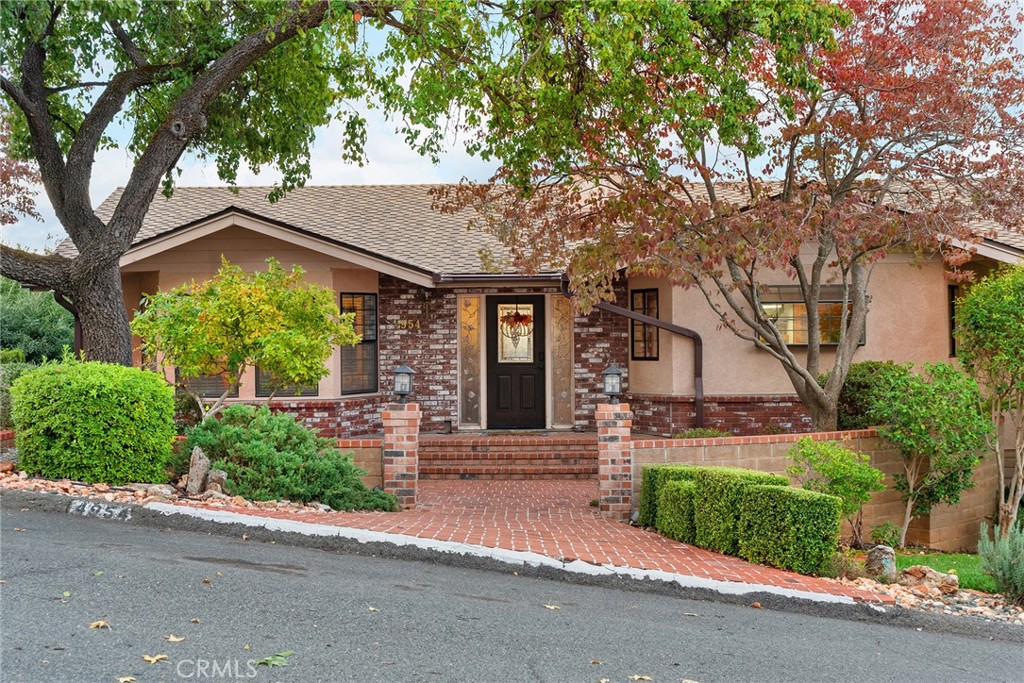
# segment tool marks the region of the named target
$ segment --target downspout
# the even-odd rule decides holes
[[[75,357],[80,359],[82,350],[82,329],[79,317],[76,308],[62,295],[55,291],[53,293],[55,301],[62,307],[72,314],[74,319],[74,335],[73,348]]]
[[[703,345],[702,338],[696,331],[651,317],[608,302],[602,302],[595,305],[597,309],[618,315],[691,339],[694,345],[695,426],[699,428],[704,426],[703,356]],[[563,276],[560,283],[562,294],[569,298],[573,297],[567,277]]]

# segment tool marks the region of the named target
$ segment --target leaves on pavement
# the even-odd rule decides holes
[[[97,620],[89,624],[89,629],[111,629],[109,623],[105,620]]]
[[[164,654],[159,654],[155,655],[142,655],[142,659],[148,663],[153,664],[157,663],[161,661],[168,660],[168,655]]]
[[[136,679],[134,677],[128,676],[124,676],[126,677],[121,677],[117,678],[117,682],[120,683],[135,683]]]
[[[172,633],[164,637],[168,642],[175,643],[181,642],[185,640],[185,637],[177,636]]]
[[[287,659],[296,653],[290,650],[287,650],[255,661],[255,665],[261,665],[269,667],[282,667],[287,666]]]
[[[628,679],[632,681],[652,681],[653,679],[652,677],[645,675],[633,674],[629,676],[628,675]]]
[[[561,607],[557,605],[553,605],[545,604],[543,607],[550,610],[559,610],[562,608]]]
[[[190,619],[190,623],[196,624],[200,624],[201,622],[201,620],[197,617]]]

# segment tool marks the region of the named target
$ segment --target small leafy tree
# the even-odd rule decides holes
[[[929,512],[938,503],[954,504],[958,502],[963,491],[973,486],[972,477],[974,468],[980,461],[978,453],[984,447],[992,426],[980,408],[980,396],[977,382],[953,365],[941,363],[925,364],[923,374],[910,373],[906,375],[894,373],[886,376],[884,385],[879,388],[873,414],[881,426],[878,433],[897,447],[903,460],[904,473],[895,475],[895,483],[905,503],[905,513],[899,536],[899,547],[905,546],[908,527],[915,517]]]
[[[801,438],[787,455],[792,462],[786,473],[797,480],[805,489],[833,495],[841,500],[840,512],[850,525],[853,535],[853,542],[856,547],[863,545],[862,535],[863,523],[862,507],[869,501],[873,492],[884,490],[884,473],[871,466],[869,456],[843,447],[834,441],[819,442],[808,438]]]
[[[988,277],[972,287],[958,303],[957,314],[958,355],[966,370],[974,375],[981,388],[985,406],[994,425],[998,425],[1005,413],[1009,413],[1015,427],[1012,457],[1001,446],[997,429],[990,434],[989,445],[998,460],[1000,500],[997,525],[1005,539],[1014,525],[1024,494],[1024,267],[1017,266]],[[1007,482],[1007,470],[1012,471]]]
[[[224,259],[218,273],[208,281],[188,284],[147,297],[145,310],[132,320],[132,331],[141,337],[143,354],[156,359],[162,368],[176,366],[185,388],[203,410],[203,420],[217,413],[237,387],[246,369],[258,365],[275,386],[289,385],[300,386],[315,384],[328,372],[325,363],[335,345],[352,345],[360,341],[352,326],[352,314],[340,314],[332,290],[304,282],[304,270],[296,265],[288,272],[273,258],[267,260],[267,271],[248,273]],[[189,385],[188,379],[219,374],[225,378],[225,391],[209,405]]]

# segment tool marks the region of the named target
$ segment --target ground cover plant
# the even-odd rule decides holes
[[[211,467],[227,472],[226,493],[252,500],[285,500],[303,502],[319,502],[337,510],[375,509],[391,511],[397,509],[394,497],[382,491],[369,489],[359,478],[366,473],[354,465],[350,455],[344,455],[334,448],[331,440],[323,439],[288,415],[271,413],[265,405],[258,408],[244,405],[234,405],[222,411],[219,419],[206,420],[191,430],[180,452],[189,455],[194,447],[200,446],[211,461]]]
[[[978,549],[982,570],[991,577],[998,590],[1006,596],[1008,600],[1024,606],[1024,529],[1018,528],[1011,529],[1008,534],[1001,534],[997,525],[994,530],[995,538],[990,540],[988,531],[983,523]]]

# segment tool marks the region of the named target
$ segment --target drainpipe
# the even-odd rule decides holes
[[[703,356],[703,344],[701,336],[694,330],[670,323],[606,302],[596,304],[597,309],[625,317],[691,339],[694,345],[695,426],[699,428],[704,426]],[[563,275],[560,284],[562,294],[569,298],[574,297],[569,288],[569,278]]]

